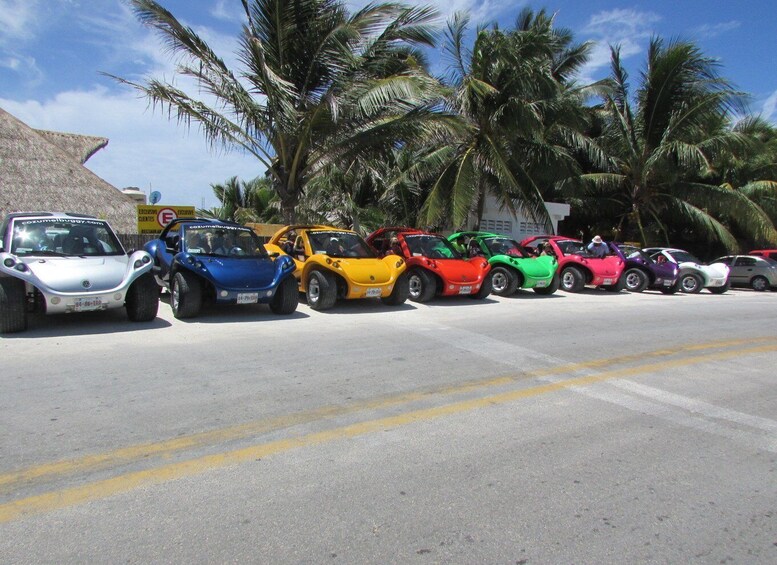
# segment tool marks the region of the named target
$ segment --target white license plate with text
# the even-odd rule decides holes
[[[380,288],[368,288],[366,292],[366,297],[380,297],[382,293],[382,289]]]
[[[459,294],[471,294],[472,290],[472,287],[470,286],[462,286],[460,287],[459,288]]]
[[[91,297],[89,298],[79,298],[75,299],[74,304],[74,311],[79,312],[95,310],[100,309],[102,305],[101,299],[98,297]]]
[[[258,302],[258,293],[238,293],[236,300],[237,304],[252,304]]]

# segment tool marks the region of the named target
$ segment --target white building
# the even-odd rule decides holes
[[[510,236],[518,241],[530,236],[547,234],[548,232],[544,225],[524,216],[518,211],[514,217],[508,209],[500,210],[499,206],[494,198],[490,197],[486,201],[480,226],[481,230]],[[553,234],[558,234],[558,223],[570,215],[570,205],[562,203],[546,202],[545,205],[552,222]],[[470,225],[475,225],[473,221]]]

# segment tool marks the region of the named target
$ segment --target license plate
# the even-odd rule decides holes
[[[366,297],[380,297],[382,293],[382,289],[380,288],[368,288],[366,292]]]
[[[101,300],[98,296],[93,298],[79,298],[75,299],[74,306],[74,311],[78,312],[96,310],[101,308],[102,304]]]
[[[545,280],[537,281],[537,282],[535,286],[539,288],[544,287],[545,287],[548,285],[548,281]]]
[[[472,287],[470,286],[460,286],[459,289],[458,293],[461,294],[471,294],[472,291]]]
[[[605,278],[603,281],[603,285],[611,285],[613,284],[613,280],[610,278]]]
[[[237,296],[237,301],[236,299],[237,304],[252,304],[258,302],[258,293],[238,293]]]

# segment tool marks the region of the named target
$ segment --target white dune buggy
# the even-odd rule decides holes
[[[158,287],[151,273],[152,263],[150,255],[144,251],[126,252],[108,223],[95,217],[66,213],[9,213],[0,227],[0,333],[20,332],[27,328],[27,313],[43,311],[47,314],[94,311],[125,307],[130,321],[151,321],[157,316],[159,297]]]

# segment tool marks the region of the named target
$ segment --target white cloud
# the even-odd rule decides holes
[[[218,0],[215,5],[211,8],[210,13],[212,16],[220,20],[231,22],[243,22],[245,19],[245,12],[241,5],[233,0]]]
[[[580,82],[592,82],[601,74],[601,70],[609,66],[611,58],[610,46],[619,46],[621,59],[623,61],[644,51],[644,43],[653,33],[653,26],[661,20],[660,16],[651,12],[642,12],[631,9],[616,9],[597,13],[591,16],[588,22],[581,31],[581,38],[594,40],[595,44],[588,62],[581,71]]]
[[[762,108],[761,114],[764,119],[768,120],[772,120],[777,117],[776,112],[777,114],[777,91],[774,91],[764,102]]]
[[[235,153],[215,153],[208,150],[204,139],[195,126],[187,133],[186,128],[168,120],[166,113],[149,111],[145,101],[139,99],[132,93],[111,94],[103,87],[90,90],[63,92],[44,102],[32,100],[20,102],[0,99],[0,107],[35,128],[106,137],[110,140],[109,145],[91,158],[86,164],[93,172],[118,188],[136,186],[145,191],[158,190],[163,194],[162,203],[211,207],[217,204],[209,184],[222,182],[235,174],[246,180],[264,173],[264,169],[255,159]]]
[[[440,14],[441,24],[457,11],[468,11],[474,24],[483,23],[490,23],[509,10],[515,10],[522,2],[506,0],[428,0],[424,1],[409,1],[408,4],[428,5],[434,7]],[[348,0],[347,4],[350,10],[360,9],[369,3],[368,0]]]
[[[34,31],[38,26],[40,10],[38,0],[0,0],[0,44],[29,39],[34,35]]]
[[[24,55],[13,52],[7,52],[4,56],[0,56],[0,67],[6,68],[16,73],[25,83],[33,85],[39,84],[43,79],[43,73],[38,66],[34,57]]]
[[[741,27],[741,22],[739,21],[733,20],[728,22],[716,24],[704,24],[693,29],[692,32],[695,36],[708,39],[716,37],[725,33]]]

